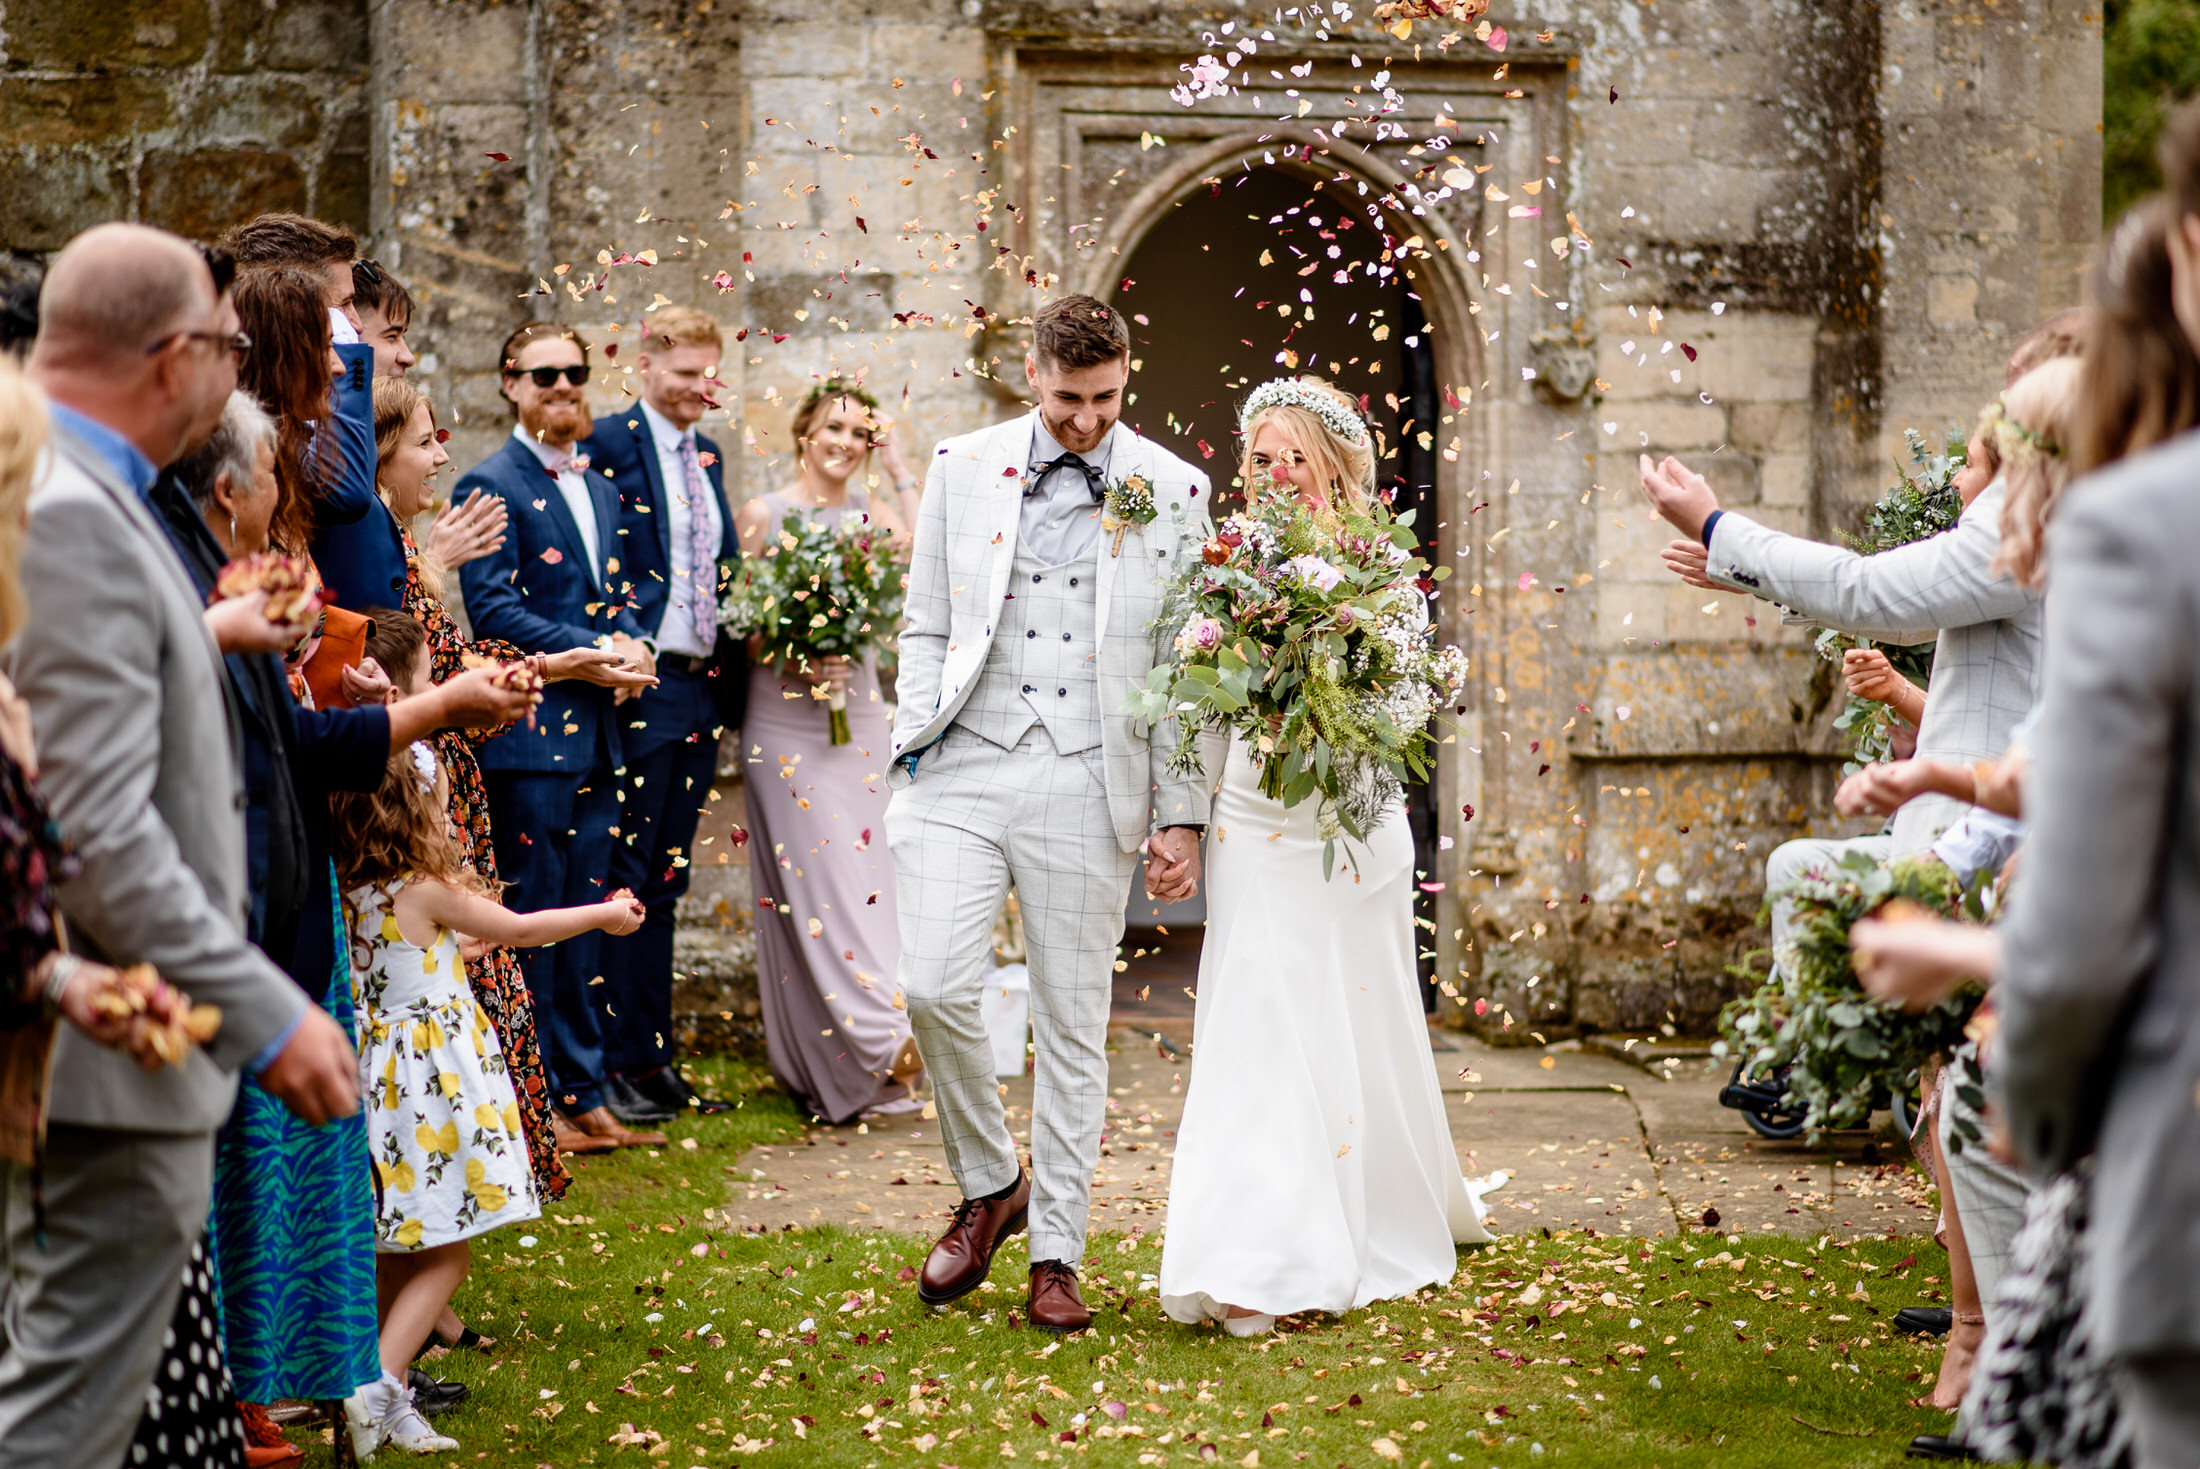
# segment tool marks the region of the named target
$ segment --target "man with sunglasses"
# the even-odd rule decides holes
[[[624,598],[617,494],[600,476],[588,475],[575,447],[590,428],[584,391],[589,374],[586,344],[571,327],[536,320],[514,330],[501,351],[502,393],[514,406],[518,423],[504,446],[460,479],[454,499],[481,488],[503,501],[509,520],[502,545],[459,570],[466,606],[477,636],[507,640],[528,652],[559,653],[584,643],[604,644],[623,656],[616,668],[654,674],[655,655]],[[490,798],[493,837],[510,907],[522,912],[601,901],[606,894],[620,814],[621,731],[612,709],[630,694],[570,680],[551,685],[533,727],[518,727],[483,745],[479,756]],[[585,935],[550,948],[521,950],[520,961],[538,1016],[538,1034],[562,1119],[560,1142],[662,1145],[663,1134],[629,1132],[605,1106],[605,991],[599,936]]]

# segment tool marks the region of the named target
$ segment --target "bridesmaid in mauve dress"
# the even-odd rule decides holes
[[[775,1078],[818,1117],[838,1125],[868,1113],[909,1111],[918,1106],[910,1088],[922,1071],[895,981],[899,953],[894,871],[885,840],[889,727],[873,660],[856,663],[835,657],[810,670],[754,664],[742,742],[752,879],[757,905],[757,963],[769,1061]],[[750,501],[736,517],[744,556],[769,555],[790,513],[833,525],[866,516],[890,535],[906,538],[905,521],[884,495],[874,499],[852,481],[869,458],[875,432],[869,395],[854,385],[829,380],[805,398],[794,419],[799,477],[794,486]],[[844,680],[851,742],[830,744],[827,709],[811,688],[829,680]],[[897,456],[881,455],[897,481],[907,481]]]

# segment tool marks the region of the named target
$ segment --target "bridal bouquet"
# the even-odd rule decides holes
[[[1860,1125],[1887,1094],[1906,1091],[1924,1062],[1961,1044],[1982,996],[1977,986],[1967,986],[1916,1015],[1864,992],[1853,966],[1848,930],[1865,915],[1893,918],[1924,914],[1976,920],[1984,915],[1980,902],[1945,864],[1926,853],[1900,857],[1886,864],[1852,853],[1830,872],[1814,872],[1771,895],[1794,901],[1795,939],[1775,957],[1777,969],[1751,996],[1729,1003],[1721,1015],[1718,1054],[1743,1054],[1757,1075],[1788,1067],[1789,1100],[1804,1106],[1809,1132]]]
[[[720,605],[719,623],[737,636],[761,635],[761,657],[772,662],[813,662],[835,655],[857,660],[886,637],[899,617],[905,590],[906,561],[884,532],[866,520],[846,519],[836,527],[797,514],[786,517],[775,541],[740,562],[739,572]],[[846,745],[851,739],[843,688],[818,689],[815,694],[828,705],[831,745]]]
[[[1395,518],[1379,503],[1364,514],[1310,511],[1284,493],[1274,493],[1226,519],[1202,546],[1201,556],[1166,597],[1155,631],[1172,638],[1172,657],[1129,693],[1123,712],[1151,723],[1174,717],[1183,729],[1171,766],[1182,775],[1203,767],[1197,736],[1207,730],[1243,735],[1255,754],[1262,793],[1288,807],[1318,795],[1329,868],[1338,831],[1362,841],[1399,797],[1403,780],[1425,778],[1431,762],[1431,716],[1464,685],[1467,661],[1456,647],[1436,648],[1425,597],[1448,572],[1419,558],[1410,513]]]

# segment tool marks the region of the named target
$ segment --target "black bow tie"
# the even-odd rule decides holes
[[[1045,480],[1057,470],[1072,469],[1081,473],[1088,484],[1094,503],[1102,502],[1105,492],[1104,478],[1100,470],[1074,453],[1066,452],[1057,458],[1042,465],[1032,467],[1024,491],[1024,499],[1040,496]]]

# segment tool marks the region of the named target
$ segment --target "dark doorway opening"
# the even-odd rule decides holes
[[[1382,444],[1377,477],[1401,511],[1413,508],[1425,555],[1439,563],[1435,478],[1442,408],[1434,348],[1424,307],[1400,263],[1383,259],[1398,240],[1355,183],[1317,179],[1289,167],[1256,165],[1221,174],[1174,204],[1133,248],[1119,275],[1113,303],[1130,319],[1138,368],[1124,418],[1142,433],[1210,473],[1217,515],[1238,503],[1236,407],[1252,387],[1277,375],[1317,373],[1360,398]],[[1424,879],[1437,871],[1433,785],[1408,787],[1407,810]],[[1433,932],[1423,928],[1422,978],[1434,979]],[[1415,916],[1434,922],[1435,896],[1417,892]],[[1143,927],[1156,921],[1133,903],[1132,922]],[[1423,983],[1424,1004],[1433,1009],[1434,989]]]

